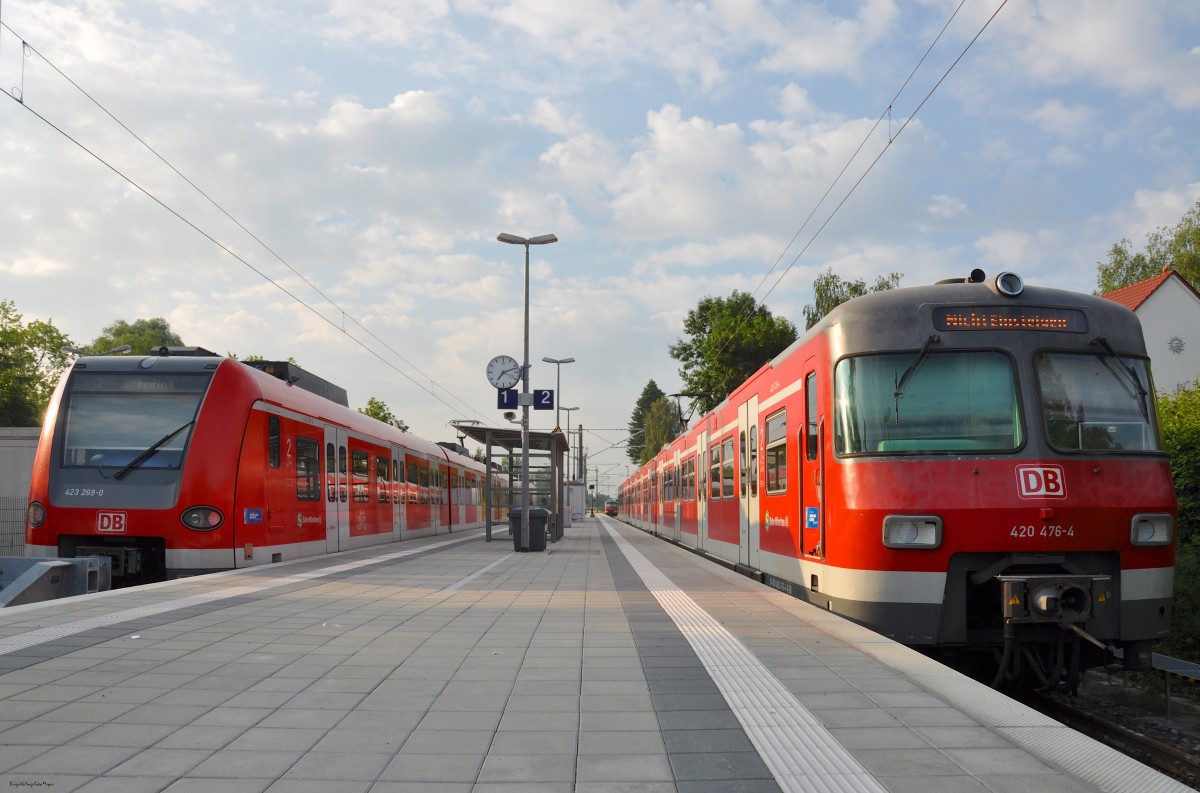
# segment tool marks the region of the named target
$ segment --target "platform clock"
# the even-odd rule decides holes
[[[512,389],[520,380],[521,374],[521,366],[512,356],[500,355],[493,358],[487,365],[486,372],[489,382],[496,388],[502,390]]]

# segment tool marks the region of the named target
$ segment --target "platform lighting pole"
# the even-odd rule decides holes
[[[522,440],[521,474],[522,478],[521,497],[522,514],[519,544],[522,549],[528,548],[530,541],[529,438],[529,409],[532,401],[529,384],[529,246],[549,244],[557,242],[557,237],[551,233],[528,238],[501,232],[496,239],[507,244],[523,245],[525,249],[524,266],[524,308],[523,353],[521,376],[522,382],[522,392],[519,399],[522,410],[521,428]]]
[[[567,413],[567,422],[566,437],[568,446],[567,455],[567,478],[569,482],[572,475],[573,462],[572,464],[570,449],[571,442],[570,431],[570,416],[571,412],[580,409],[577,405],[576,407],[562,407],[562,411]]]
[[[559,419],[559,406],[561,403],[561,364],[572,363],[576,360],[572,357],[558,359],[547,357],[543,357],[542,361],[556,365],[556,388],[555,397],[556,413],[555,430],[560,429],[561,425]]]

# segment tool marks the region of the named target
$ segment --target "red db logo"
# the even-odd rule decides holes
[[[97,512],[96,532],[101,533],[125,533],[127,528],[127,513],[121,512]]]
[[[1066,498],[1065,477],[1062,467],[1057,465],[1018,465],[1016,469],[1019,494],[1021,498],[1052,498],[1057,499]]]

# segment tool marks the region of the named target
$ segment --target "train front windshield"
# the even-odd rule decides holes
[[[62,415],[65,419],[61,450],[61,465],[65,468],[94,468],[109,476],[120,474],[119,479],[136,469],[177,469],[181,467],[201,401],[211,379],[211,373],[148,373],[75,371]]]
[[[1065,451],[1161,451],[1161,446],[1154,400],[1145,361],[1104,354],[1043,353],[1036,357],[1036,371],[1044,408],[1048,439],[1055,448]]]
[[[924,351],[860,356],[839,361],[835,374],[836,410],[836,450],[841,454],[911,452],[1012,451],[1022,444],[1022,432],[1012,359],[997,351],[928,352]]]

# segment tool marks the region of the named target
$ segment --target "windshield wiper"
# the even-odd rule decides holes
[[[924,343],[915,361],[906,370],[896,383],[894,391],[895,407],[895,419],[897,426],[899,422],[899,402],[904,393],[905,388],[910,378],[915,375],[917,371],[926,359],[933,344],[940,341],[940,337],[935,334],[931,334]]]
[[[1101,346],[1109,356],[1116,359],[1120,365],[1120,369],[1114,370],[1110,362],[1104,356],[1098,356],[1111,371],[1115,371],[1123,375],[1132,384],[1138,395],[1138,403],[1144,421],[1149,425],[1150,421],[1147,405],[1148,392],[1144,388],[1136,371],[1132,366],[1127,365],[1114,349],[1105,337],[1101,336],[1093,339],[1090,343]]]
[[[124,477],[132,470],[138,467],[144,462],[157,452],[158,449],[182,431],[190,426],[195,422],[189,421],[164,436],[150,446],[111,477],[120,480]]]

